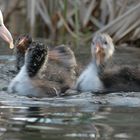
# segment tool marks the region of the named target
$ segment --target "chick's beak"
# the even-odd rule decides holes
[[[95,52],[95,53],[99,53],[100,52],[102,47],[101,47],[100,43],[96,43]]]
[[[0,35],[2,39],[3,39],[8,43],[9,43],[11,49],[13,49],[14,48],[13,39],[11,34],[5,26],[6,25],[1,25],[0,28]]]
[[[24,37],[19,41],[18,46],[25,46],[27,43],[26,37]]]
[[[104,50],[101,44],[97,42],[95,48],[95,52],[96,54],[101,53],[105,52],[104,51]]]

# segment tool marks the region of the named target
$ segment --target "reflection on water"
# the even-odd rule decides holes
[[[140,108],[116,107],[102,106],[90,104],[91,108],[88,112],[83,110],[82,106],[65,106],[65,104],[61,106],[55,107],[49,106],[39,107],[32,105],[35,107],[27,107],[27,105],[23,106],[24,105],[14,106],[1,104],[0,109],[1,110],[0,115],[0,138],[3,140],[39,140],[51,139],[62,140],[75,140],[79,139],[88,140],[92,139],[99,140],[110,140],[125,139],[129,139],[138,140],[140,136],[139,132],[140,128]],[[39,101],[31,101],[35,104]]]
[[[140,98],[139,93],[134,97],[128,94],[122,96],[118,95],[110,95],[106,98],[103,96],[99,96],[88,94],[83,94],[75,96],[70,97],[58,98],[49,98],[41,99],[22,97],[7,94],[5,91],[1,91],[0,94],[0,140],[131,140],[139,140],[140,136],[140,112]],[[0,53],[1,53],[0,58],[1,73],[3,72],[7,76],[9,73],[9,79],[4,76],[0,77],[0,89],[3,89],[1,85],[7,86],[7,80],[11,80],[10,74],[14,72],[11,66],[9,66],[10,71],[6,69],[3,63],[5,62],[8,64],[15,59],[10,54],[13,52],[7,52],[2,46]],[[100,103],[102,99],[102,104]]]

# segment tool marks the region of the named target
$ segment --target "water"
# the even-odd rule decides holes
[[[139,140],[140,138],[140,93],[114,93],[107,95],[103,95],[97,96],[90,93],[84,93],[80,95],[75,95],[67,97],[59,98],[42,98],[42,99],[22,97],[7,94],[6,91],[1,91],[0,94],[0,140]],[[2,48],[0,52],[5,55],[0,55],[0,65],[12,63],[15,57],[11,56],[12,52],[5,53],[5,49]],[[7,78],[1,79],[1,85],[7,86],[7,82],[11,80],[10,73]],[[1,67],[1,72],[5,72],[5,67]],[[13,69],[10,66],[9,69]]]
[[[20,97],[21,98],[17,97],[20,101],[17,100],[8,102],[8,99],[1,101],[0,110],[1,110],[0,117],[1,117],[0,122],[0,139],[5,140],[54,140],[91,140],[89,139],[96,140],[139,140],[140,134],[139,132],[140,128],[140,109],[139,107],[115,106],[102,105],[89,103],[81,104],[74,104],[68,101],[69,99],[60,98],[50,99],[32,99]]]

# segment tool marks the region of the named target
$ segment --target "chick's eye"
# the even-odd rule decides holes
[[[108,44],[107,41],[104,41],[104,44],[107,45]]]
[[[95,43],[96,42],[92,41],[92,45],[95,45]]]

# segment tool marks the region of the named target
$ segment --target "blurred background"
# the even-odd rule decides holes
[[[59,43],[76,42],[76,44],[80,44],[86,43],[90,41],[94,33],[99,32],[106,32],[110,34],[113,38],[115,43],[119,43],[132,41],[136,42],[139,41],[140,35],[140,0],[0,0],[0,7],[3,13],[4,17],[5,24],[8,28],[14,37],[18,36],[21,34],[31,34],[35,38],[42,38],[46,39],[51,40],[54,44]]]

